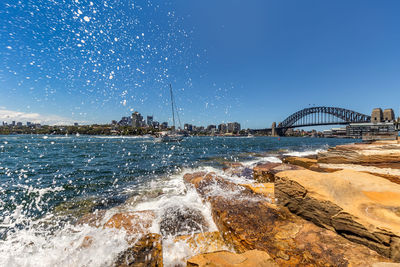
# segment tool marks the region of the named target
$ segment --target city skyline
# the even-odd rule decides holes
[[[400,94],[398,70],[400,66],[400,35],[396,26],[400,24],[398,13],[400,5],[397,1],[352,1],[318,2],[308,1],[284,3],[273,1],[257,1],[250,3],[239,1],[222,1],[217,3],[207,0],[200,3],[189,3],[185,1],[164,2],[152,1],[152,5],[139,2],[132,6],[126,3],[110,3],[106,6],[103,2],[77,1],[72,4],[47,6],[44,1],[16,4],[6,1],[2,3],[1,14],[0,59],[0,120],[32,121],[44,124],[74,124],[108,123],[113,119],[140,109],[143,114],[160,114],[159,121],[171,122],[168,83],[172,84],[182,120],[191,124],[208,125],[218,122],[240,121],[244,128],[265,128],[298,110],[311,106],[334,106],[351,109],[367,114],[375,107],[393,108],[396,114],[400,114],[398,101]]]

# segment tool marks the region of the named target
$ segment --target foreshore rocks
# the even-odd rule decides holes
[[[166,264],[172,266],[186,262],[188,266],[361,266],[386,267],[400,261],[400,145],[396,142],[381,142],[368,144],[341,145],[312,157],[283,157],[281,163],[264,163],[249,169],[249,164],[225,163],[224,173],[200,172],[185,174],[183,179],[189,192],[194,193],[193,187],[211,212],[214,223],[205,220],[201,212],[175,202],[156,211],[118,211],[112,215],[101,211],[82,217],[78,222],[105,229],[119,229],[126,232],[129,248],[119,254],[114,266],[163,266],[163,253],[168,260]],[[88,236],[82,240],[81,250],[91,246],[92,238]],[[176,248],[181,249],[171,257],[168,253]]]
[[[208,226],[200,211],[195,210],[184,207],[170,207],[165,210],[160,223],[160,231],[163,236],[168,235],[185,235],[189,234],[193,232],[204,232],[208,230]]]
[[[198,173],[184,175],[185,181],[194,185],[200,195],[211,204],[213,218],[225,241],[234,247],[236,252],[241,253],[255,249],[267,252],[279,266],[371,266],[373,263],[387,261],[386,259],[375,252],[361,245],[353,243],[331,231],[319,227],[289,212],[286,208],[273,205],[263,197],[242,186],[229,182],[212,174]]]
[[[370,144],[361,143],[361,144],[340,145],[329,149],[325,152],[320,152],[318,155],[318,163],[343,164],[354,164],[379,167],[384,168],[400,169],[400,143],[397,141],[388,141],[384,142],[378,142]]]
[[[299,170],[304,169],[303,167],[295,165],[290,164],[274,163],[263,163],[265,164],[260,164],[256,166],[253,168],[253,172],[254,180],[255,180],[259,183],[273,183],[275,180],[275,174],[282,171],[289,170]]]
[[[162,243],[162,239],[161,235],[157,234],[148,234],[145,235],[137,241],[130,247],[119,255],[114,265],[116,267],[139,267],[143,266],[154,267],[163,267]]]
[[[201,254],[190,258],[187,262],[187,267],[198,267],[215,266],[233,267],[237,266],[244,267],[252,267],[256,266],[261,267],[274,267],[278,266],[266,252],[257,250],[250,250],[240,254],[227,251],[221,251]]]
[[[308,170],[283,172],[276,174],[275,191],[276,197],[281,205],[288,207],[290,211],[325,228],[336,231],[350,240],[367,246],[383,255],[396,261],[400,261],[400,186],[392,183],[382,178],[368,174],[349,170],[344,170],[332,173],[319,173]]]

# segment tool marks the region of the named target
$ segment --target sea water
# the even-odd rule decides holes
[[[178,143],[159,143],[150,138],[133,137],[77,136],[12,135],[0,137],[0,266],[108,266],[112,264],[119,253],[129,247],[124,231],[75,223],[84,215],[96,211],[106,211],[105,220],[113,215],[121,207],[129,211],[153,210],[157,215],[151,228],[151,232],[160,233],[159,221],[167,210],[196,211],[209,225],[208,231],[217,230],[212,220],[210,206],[201,200],[194,189],[186,186],[182,178],[185,173],[197,171],[212,171],[223,176],[222,167],[225,161],[239,161],[250,167],[260,162],[280,162],[279,155],[311,155],[335,145],[353,142],[359,140],[311,138],[235,137],[189,137]],[[185,264],[181,261],[195,253],[183,244],[173,242],[174,236],[163,236],[164,265]],[[90,246],[82,248],[82,243],[87,236],[93,237]],[[229,177],[233,182],[246,183],[243,177]]]

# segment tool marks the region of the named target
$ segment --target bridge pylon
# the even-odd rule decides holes
[[[271,136],[275,136],[274,137],[278,136],[277,130],[276,127],[276,122],[273,122],[271,128]]]

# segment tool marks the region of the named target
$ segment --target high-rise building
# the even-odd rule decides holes
[[[226,133],[227,131],[227,125],[223,123],[218,125],[218,129],[219,133]]]
[[[137,112],[132,113],[132,126],[135,127],[142,127],[143,125],[143,118],[140,113],[136,111]]]
[[[227,131],[230,133],[238,133],[240,131],[241,127],[239,123],[235,122],[230,122],[232,123],[228,123],[227,126]]]
[[[191,124],[186,124],[188,123],[184,124],[184,130],[191,132],[193,131],[193,125]]]
[[[167,129],[168,127],[168,122],[163,122],[161,125],[161,129]]]
[[[122,117],[118,124],[122,126],[131,126],[132,124],[132,118],[130,117]]]
[[[213,131],[211,130],[216,129],[216,125],[208,125],[207,127],[207,131]]]
[[[153,128],[158,129],[160,127],[160,123],[157,121],[153,121]]]
[[[153,116],[147,116],[147,126],[152,127],[153,127]]]

